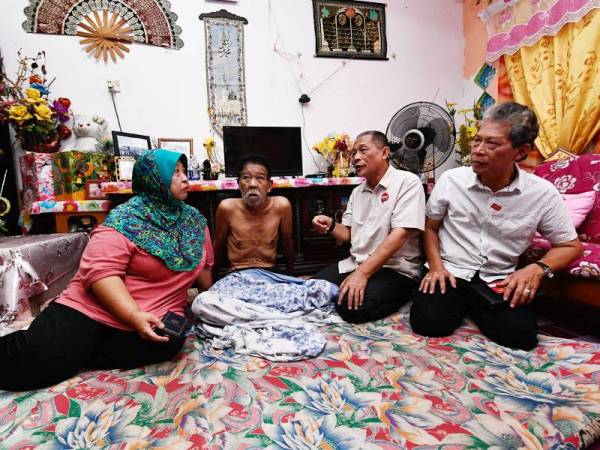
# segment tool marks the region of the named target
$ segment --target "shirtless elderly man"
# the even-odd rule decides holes
[[[220,202],[216,214],[216,236],[215,249],[217,261],[215,268],[222,266],[226,256],[229,260],[229,271],[253,268],[273,269],[276,261],[278,238],[281,230],[283,249],[287,271],[291,275],[294,258],[292,231],[292,211],[290,202],[283,196],[268,197],[269,192],[273,189],[270,177],[271,165],[262,155],[248,155],[241,160],[238,181],[241,198],[229,198]]]

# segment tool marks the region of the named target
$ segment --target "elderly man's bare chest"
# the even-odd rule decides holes
[[[260,214],[251,214],[244,212],[239,212],[233,215],[231,222],[231,228],[236,238],[247,242],[251,242],[256,244],[261,243],[272,243],[276,241],[279,230],[281,219],[280,215],[274,211],[270,210]]]

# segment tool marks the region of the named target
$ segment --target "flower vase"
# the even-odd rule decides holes
[[[330,164],[327,165],[326,173],[326,177],[329,178],[333,177],[334,165]]]
[[[57,152],[60,148],[60,140],[56,139],[46,142],[42,142],[36,141],[30,138],[25,137],[20,142],[21,146],[24,151],[39,153],[52,153]]]

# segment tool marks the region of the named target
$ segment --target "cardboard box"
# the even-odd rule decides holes
[[[85,200],[85,185],[87,179],[109,179],[114,170],[114,157],[110,154],[98,152],[65,151],[53,154],[54,192],[56,200]]]
[[[55,198],[52,154],[42,153],[27,152],[19,158],[20,168],[23,187],[23,198],[28,200],[28,202],[54,200]]]

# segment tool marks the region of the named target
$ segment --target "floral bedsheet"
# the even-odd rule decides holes
[[[322,327],[328,342],[323,354],[312,360],[290,363],[277,363],[210,350],[191,336],[178,360],[131,371],[86,372],[50,389],[31,392],[11,393],[0,391],[0,448],[99,448],[248,449],[252,448],[315,449],[478,449],[498,448],[567,449],[586,447],[600,435],[600,345],[544,336],[534,352],[512,351],[488,342],[469,322],[450,338],[422,338],[411,333],[406,309],[388,319],[365,325],[334,324]]]

